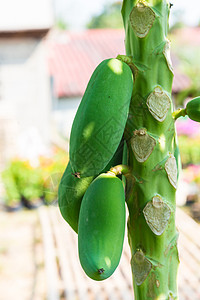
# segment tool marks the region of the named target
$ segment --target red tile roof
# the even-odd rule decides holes
[[[106,29],[92,29],[79,32],[73,32],[67,31],[59,33],[53,32],[50,36],[47,41],[49,55],[48,58],[49,72],[54,80],[54,90],[56,97],[62,98],[63,97],[69,97],[82,96],[93,71],[100,62],[106,58],[115,57],[119,54],[125,54],[124,41],[124,30]],[[177,92],[188,86],[190,83],[189,79],[184,75],[175,72],[175,75],[173,87],[173,91]]]
[[[185,44],[190,45],[193,47],[199,47],[200,45],[200,27],[186,27],[182,28],[174,30],[173,35],[175,35],[177,42],[178,42],[183,45]]]

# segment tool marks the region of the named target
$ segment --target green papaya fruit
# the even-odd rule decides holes
[[[85,273],[92,279],[99,281],[110,277],[115,270],[119,263],[122,252],[125,228],[125,198],[123,185],[120,179],[110,173],[103,173],[96,178],[91,184],[84,195],[81,205],[79,217],[78,234],[78,246],[80,262]]]
[[[186,113],[190,119],[192,119],[194,121],[200,122],[200,97],[197,97],[193,99],[187,103],[186,108]]]
[[[114,154],[119,144],[123,134],[127,119],[133,86],[133,78],[131,70],[128,65],[117,59],[106,59],[98,65],[91,77],[81,102],[79,106],[72,126],[70,138],[70,147],[69,154],[72,167],[74,173],[80,173],[82,177],[98,175],[106,166]]]
[[[94,180],[95,176],[85,177],[78,177],[80,176],[73,173],[70,162],[69,162],[62,177],[59,185],[58,194],[58,203],[60,211],[62,216],[77,234],[78,232],[78,220],[81,202],[84,194],[87,189],[92,181]],[[123,145],[124,141],[122,140],[115,153],[108,164],[102,172],[107,172],[110,168],[122,163]]]
[[[123,158],[124,141],[124,139],[122,139],[115,153],[104,169],[100,172],[102,173],[106,173],[107,172],[113,167],[117,165],[122,164]]]
[[[81,202],[82,199],[85,192],[90,184],[93,180],[94,176],[87,177],[83,178],[79,178],[79,176],[73,174],[73,173],[70,162],[69,162],[62,177],[58,190],[58,203],[61,214],[63,217],[76,233],[78,233],[78,220]]]

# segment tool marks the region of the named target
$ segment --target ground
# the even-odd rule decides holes
[[[19,299],[23,300],[28,299],[40,300],[45,299],[45,278],[44,271],[43,254],[41,240],[41,235],[37,210],[31,211],[23,210],[13,213],[11,213],[0,211],[0,286],[1,296],[3,300]]]
[[[79,262],[78,255],[77,236],[62,218],[57,206],[42,206],[36,210],[21,210],[17,212],[11,213],[0,210],[0,299],[5,300],[44,300],[48,299],[59,300],[69,299],[104,300],[133,300],[132,280],[130,264],[130,251],[127,239],[127,233],[125,236],[124,249],[119,266],[115,272],[111,277],[100,284],[88,278],[84,273]],[[199,225],[181,209],[177,208],[176,218],[179,235],[179,252],[180,260],[178,285],[179,287],[179,295],[181,300],[200,300],[200,234]]]

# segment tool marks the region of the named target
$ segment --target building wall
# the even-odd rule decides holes
[[[50,94],[50,84],[47,69],[45,48],[42,40],[34,38],[27,38],[1,38],[0,41],[0,122],[3,123],[10,121],[11,127],[8,132],[4,130],[0,137],[0,143],[3,144],[2,136],[8,140],[7,145],[4,145],[4,153],[15,140],[15,146],[20,135],[33,129],[41,136],[41,140],[46,144],[48,144],[50,139],[50,111],[51,107]],[[16,148],[12,146],[14,153]],[[1,144],[1,150],[3,147]]]
[[[72,123],[81,100],[81,97],[75,97],[73,98],[54,99],[53,102],[53,109],[52,113],[54,125],[57,129],[60,134],[68,140],[69,140]]]

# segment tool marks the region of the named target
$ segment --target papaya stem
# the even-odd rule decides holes
[[[187,115],[186,110],[186,109],[181,108],[177,110],[172,113],[172,116],[174,120],[178,119],[180,117],[185,117]]]
[[[126,201],[129,213],[128,224],[128,238],[132,256],[131,265],[135,300],[178,299],[176,279],[179,260],[177,246],[177,233],[175,223],[175,212],[176,208],[175,201],[178,169],[175,156],[176,144],[176,131],[172,114],[172,95],[173,69],[170,57],[170,43],[167,38],[168,28],[168,20],[170,9],[169,0],[123,0],[122,13],[125,31],[125,39],[126,55],[133,58],[133,64],[132,68],[134,77],[133,91],[129,111],[129,117],[126,124],[125,135],[127,146],[127,164],[130,169],[130,176],[127,176],[125,192],[126,192]]]
[[[137,69],[134,64],[133,60],[133,56],[121,55],[119,55],[115,58],[127,64],[130,68],[133,74],[133,75],[134,81],[137,74]]]
[[[119,55],[115,58],[129,65],[133,64],[133,61],[132,56],[123,55]]]
[[[118,165],[116,166],[111,168],[108,172],[108,173],[112,173],[117,176],[118,175],[126,175],[130,173],[130,168],[126,165]]]

